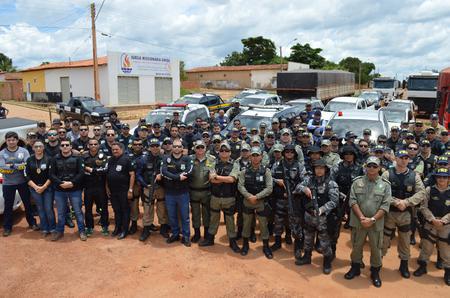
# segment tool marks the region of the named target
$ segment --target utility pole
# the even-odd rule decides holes
[[[282,50],[282,46],[279,47],[280,51],[280,72],[283,72],[283,61]]]
[[[96,35],[95,16],[95,3],[91,3],[91,18],[92,26],[91,24],[92,30],[92,37],[93,55],[93,59],[94,81],[94,97],[98,102],[100,99],[99,76],[98,66],[97,51]]]

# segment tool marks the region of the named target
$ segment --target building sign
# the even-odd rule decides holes
[[[122,53],[120,56],[120,66],[119,71],[124,74],[139,75],[149,75],[161,77],[171,77],[171,63],[169,58],[156,57]]]

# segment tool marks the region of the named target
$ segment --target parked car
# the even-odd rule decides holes
[[[344,110],[336,112],[330,120],[328,124],[332,127],[333,131],[337,134],[339,138],[344,138],[347,131],[351,131],[360,138],[362,138],[364,129],[369,128],[372,130],[371,138],[374,142],[379,135],[386,135],[388,138],[390,131],[388,122],[383,109],[378,110]]]
[[[184,96],[175,102],[173,103],[190,104],[201,104],[206,106],[210,111],[217,112],[220,110],[224,110],[225,111],[230,108],[231,103],[225,103],[223,99],[218,95],[210,93],[195,93],[193,94],[189,94]]]
[[[327,120],[331,119],[335,112],[339,111],[348,110],[362,110],[367,108],[367,105],[365,99],[357,97],[336,97],[327,103],[323,110],[322,115],[322,119]]]
[[[56,111],[59,115],[61,120],[63,120],[67,117],[70,117],[74,120],[78,120],[83,122],[88,125],[95,123],[101,123],[109,119],[110,115],[113,111],[109,108],[107,108],[102,104],[96,100],[90,97],[72,97],[68,103],[56,103]]]
[[[410,122],[410,123],[415,122],[415,117],[413,111],[412,111],[408,109],[397,109],[386,107],[384,107],[379,110],[383,110],[388,122],[390,129],[393,125],[394,126],[400,127],[401,122],[403,121]]]
[[[317,99],[300,98],[302,99],[297,99],[291,100],[286,103],[288,105],[293,105],[298,106],[304,110],[305,110],[306,104],[310,103],[312,105],[312,109],[315,110],[317,109],[322,110],[324,109],[324,106],[321,100]]]
[[[261,106],[276,105],[280,105],[282,104],[281,99],[282,98],[275,94],[271,94],[265,93],[267,94],[260,94],[250,95],[243,98],[239,100],[241,107],[249,107],[249,105],[257,105]]]
[[[381,92],[379,91],[364,91],[357,97],[364,98],[366,101],[367,106],[369,106],[377,104],[381,104],[382,99],[383,101],[383,96]]]
[[[398,99],[391,101],[387,106],[387,108],[392,109],[407,109],[414,112],[414,115],[417,111],[417,107],[414,103],[413,101],[405,99]]]
[[[247,88],[245,89],[239,93],[235,95],[232,99],[241,99],[248,96],[258,94],[263,94],[267,93],[267,91],[259,89],[249,89]]]

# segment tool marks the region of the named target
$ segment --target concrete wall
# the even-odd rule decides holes
[[[69,77],[71,96],[85,96],[94,97],[93,68],[94,67],[81,67],[79,68],[66,68],[45,70],[45,76],[46,92],[62,92],[61,88],[60,77]],[[107,77],[107,66],[102,64],[99,68],[100,99],[102,103],[106,105],[109,95],[109,87]]]
[[[277,72],[280,70],[252,70],[251,73],[251,88],[266,89],[271,89],[276,88],[276,82]]]
[[[23,88],[24,92],[27,92],[27,84],[30,83],[30,92],[46,92],[46,85],[45,74],[44,70],[35,70],[37,71],[33,71],[23,72],[22,75]]]
[[[4,81],[0,82],[0,99],[3,100],[18,100],[20,101],[24,99],[23,86],[22,81],[20,80],[16,80],[14,81]]]
[[[187,73],[188,81],[198,81],[201,87],[208,88],[231,89],[236,89],[251,88],[251,72],[247,70],[245,71],[217,71],[205,72]]]

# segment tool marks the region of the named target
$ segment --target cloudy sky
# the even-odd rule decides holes
[[[188,67],[216,65],[232,50],[242,51],[240,39],[260,35],[271,39],[287,53],[294,39],[303,44],[308,42],[314,47],[322,47],[325,58],[336,62],[348,56],[355,56],[374,63],[383,75],[396,75],[401,79],[409,73],[424,69],[440,69],[450,66],[450,1],[446,0],[380,0],[376,1],[336,0],[286,0],[177,0],[106,0],[97,19],[97,41],[100,55],[105,55],[108,50],[134,52],[175,57],[185,61]],[[43,61],[63,61],[90,58],[92,54],[90,38],[90,0],[16,0],[0,0],[0,51],[13,59],[14,66],[24,68],[38,65]],[[97,11],[103,0],[95,0]]]

